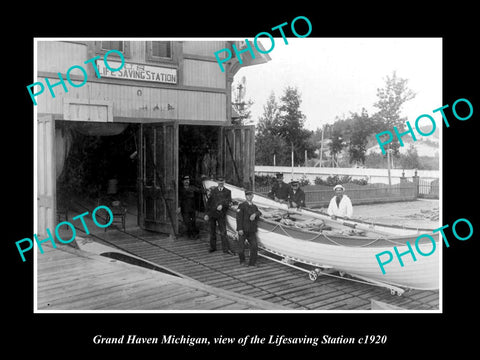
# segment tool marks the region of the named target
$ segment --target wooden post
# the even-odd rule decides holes
[[[304,176],[303,174],[304,179],[306,179],[306,175],[307,159],[307,150],[305,150],[305,159],[304,172]]]
[[[292,148],[291,149],[291,173],[293,179],[294,167],[294,152],[293,141],[291,144]]]
[[[387,150],[387,163],[388,177],[388,181],[390,187],[391,185],[391,179],[390,162],[390,146]]]
[[[417,168],[416,170],[415,168],[414,175],[412,178],[413,184],[414,182],[415,194],[415,198],[418,198],[419,194],[419,177],[417,172]]]
[[[320,167],[322,167],[323,148],[324,134],[325,126],[324,124],[322,131],[321,143],[320,152]]]

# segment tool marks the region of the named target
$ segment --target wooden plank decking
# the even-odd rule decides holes
[[[238,257],[225,254],[220,251],[208,253],[208,246],[205,234],[197,241],[180,238],[173,240],[156,233],[147,232],[137,229],[128,229],[126,233],[112,228],[104,233],[100,233],[79,242],[81,248],[94,241],[106,244],[135,255],[211,286],[272,303],[280,309],[286,308],[294,310],[370,310],[372,300],[379,301],[409,310],[439,310],[439,291],[413,291],[405,292],[402,296],[392,295],[387,289],[321,275],[316,282],[312,282],[305,273],[263,258],[259,258],[260,268],[248,268],[239,266]],[[230,304],[230,308],[236,308],[234,304]]]
[[[128,264],[101,256],[61,245],[57,250],[44,245],[44,254],[37,253],[37,310],[44,310],[204,310],[266,310],[279,309],[274,304],[205,285],[193,280],[180,278],[160,272]]]

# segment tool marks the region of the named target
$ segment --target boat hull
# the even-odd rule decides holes
[[[259,246],[267,251],[292,261],[320,268],[329,268],[380,283],[385,283],[404,288],[428,290],[437,290],[439,285],[439,278],[438,235],[416,239],[420,234],[411,229],[404,231],[403,236],[399,236],[398,228],[393,230],[392,235],[379,234],[367,237],[355,236],[344,236],[326,231],[314,232],[283,225],[275,221],[262,218],[258,220],[258,230],[257,235]],[[227,212],[227,224],[230,231],[236,233],[236,213],[234,207]],[[256,195],[253,202],[260,206],[273,207],[280,204],[274,202],[270,199]],[[232,199],[244,200],[244,194],[241,189],[227,184],[226,186],[232,191]],[[384,275],[375,255],[382,253],[381,260],[386,262],[391,253],[392,261],[384,265]],[[216,184],[205,182],[207,188]],[[395,247],[401,256],[396,256]],[[409,252],[408,242],[413,250]],[[382,231],[388,231],[387,225]],[[426,256],[421,254],[431,254]]]

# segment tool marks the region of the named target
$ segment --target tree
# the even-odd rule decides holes
[[[329,143],[330,152],[333,162],[338,164],[337,159],[338,154],[341,152],[345,145],[344,142],[343,136],[340,130],[336,129],[334,129],[332,133],[331,140],[330,145]]]
[[[400,157],[400,164],[403,169],[416,169],[421,168],[420,159],[418,153],[413,144],[410,144],[405,155]]]
[[[373,105],[380,110],[374,115],[376,129],[377,133],[388,130],[393,132],[393,126],[397,127],[400,132],[403,132],[405,128],[406,117],[402,117],[401,114],[402,107],[404,103],[414,98],[416,94],[406,86],[409,80],[397,77],[395,70],[391,77],[387,76],[385,82],[385,87],[377,90],[378,101]],[[393,140],[388,146],[393,150],[394,155],[398,156],[399,143],[395,136]]]
[[[271,134],[264,136],[257,136],[255,143],[256,148],[255,155],[256,164],[261,165],[274,165],[274,156],[275,158],[275,165],[280,166],[289,164],[288,163],[289,156],[288,151],[288,147],[284,140],[281,137]]]
[[[280,98],[281,102],[279,118],[279,125],[276,130],[276,134],[283,138],[290,147],[294,155],[295,163],[299,164],[303,161],[305,149],[307,152],[307,156],[313,156],[314,148],[309,141],[312,132],[304,128],[306,117],[300,110],[301,96],[297,88],[287,87],[284,91],[284,95]]]
[[[368,141],[368,137],[372,134],[373,127],[372,120],[369,116],[366,110],[363,107],[361,114],[353,113],[351,117],[350,131],[349,148],[348,147],[350,157],[349,159],[350,163],[356,162],[365,163],[365,155],[367,148]]]
[[[288,162],[288,152],[287,145],[284,139],[277,134],[277,129],[279,126],[279,117],[280,113],[279,106],[275,98],[274,92],[272,91],[266,103],[263,107],[263,114],[259,119],[256,128],[256,135],[255,142],[256,150],[255,152],[256,164],[269,165],[273,165],[273,157],[276,156],[276,165],[286,165]]]
[[[288,87],[284,90],[284,95],[280,98],[281,104],[277,103],[273,91],[264,107],[264,113],[259,119],[257,127],[256,140],[256,159],[257,163],[268,164],[273,164],[273,155],[276,155],[276,165],[290,165],[291,153],[293,149],[295,162],[297,164],[303,163],[305,150],[307,150],[307,156],[312,156],[315,149],[314,144],[309,140],[312,132],[304,128],[305,120],[305,116],[300,109],[301,100],[299,92],[296,88]]]
[[[275,98],[274,92],[272,91],[268,99],[267,98],[267,103],[263,107],[263,115],[258,119],[258,123],[256,128],[257,134],[266,135],[273,132],[274,128],[278,126],[279,116],[279,106]]]

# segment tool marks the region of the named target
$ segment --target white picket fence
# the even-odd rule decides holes
[[[260,175],[275,176],[275,174],[280,172],[284,174],[284,181],[288,182],[292,179],[298,179],[305,178],[309,179],[311,184],[314,184],[315,178],[320,177],[325,180],[329,176],[350,176],[354,179],[367,179],[369,184],[376,183],[388,184],[388,173],[387,169],[366,168],[347,168],[317,167],[296,167],[272,166],[255,166],[255,175]],[[415,170],[411,169],[404,170],[400,169],[391,169],[391,185],[400,183],[400,178],[402,174],[410,180],[415,174]],[[417,170],[417,175],[422,179],[428,181],[432,181],[440,178],[440,172],[437,170]]]

